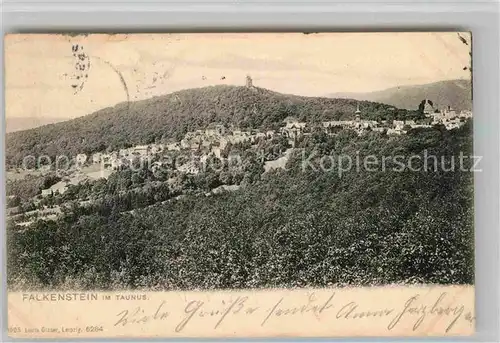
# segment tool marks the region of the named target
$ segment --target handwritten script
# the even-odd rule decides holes
[[[144,325],[154,322],[167,322],[172,325],[177,334],[199,325],[209,325],[211,329],[216,330],[226,325],[254,325],[263,327],[276,325],[283,321],[296,320],[314,320],[326,326],[333,326],[339,323],[378,321],[384,330],[391,331],[401,326],[409,330],[416,331],[435,326],[442,327],[443,333],[453,333],[453,329],[462,321],[473,327],[475,320],[473,310],[460,303],[447,293],[443,292],[434,297],[430,298],[417,293],[405,298],[403,302],[396,305],[392,302],[387,301],[387,306],[379,305],[385,301],[377,301],[376,305],[369,301],[352,299],[346,300],[346,296],[340,297],[333,291],[326,295],[313,292],[307,295],[302,302],[297,302],[296,297],[281,296],[275,301],[262,303],[257,296],[253,299],[250,295],[230,296],[229,299],[216,300],[190,299],[181,306],[162,301],[152,307],[137,306],[129,309],[125,308],[116,313],[114,327],[122,327],[134,325]]]

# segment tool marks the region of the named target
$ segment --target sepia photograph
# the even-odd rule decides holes
[[[295,33],[83,34],[13,34],[4,36],[6,127],[5,147],[7,267],[9,302],[9,332],[24,337],[63,337],[118,336],[118,330],[140,325],[152,326],[124,335],[165,336],[184,333],[190,336],[253,335],[252,326],[224,327],[222,320],[242,322],[242,313],[256,323],[256,335],[392,335],[474,333],[474,173],[481,172],[481,157],[473,154],[472,61],[472,35],[468,32]],[[189,317],[173,320],[172,332],[161,331],[161,320],[174,317],[174,310]],[[352,323],[341,329],[324,323],[328,319]],[[45,327],[34,322],[50,313],[57,313]],[[314,321],[309,332],[295,328]],[[209,316],[214,321],[210,331],[203,326]],[[286,296],[304,299],[286,303]]]

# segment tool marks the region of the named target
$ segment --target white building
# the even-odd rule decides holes
[[[201,138],[198,136],[189,136],[187,134],[185,138],[181,140],[180,144],[181,148],[186,149],[190,149],[194,150],[198,149],[201,145]]]
[[[195,162],[194,161],[190,161],[190,162],[184,164],[178,167],[177,170],[184,173],[189,174],[195,174],[195,175],[199,173],[199,169]]]
[[[220,147],[212,147],[211,151],[216,157],[220,159],[221,157],[221,151]]]
[[[76,157],[76,161],[78,165],[83,165],[87,160],[87,155],[85,154],[78,154]]]
[[[120,149],[118,153],[119,156],[124,157],[128,156],[130,153],[129,149]]]
[[[443,123],[445,126],[447,130],[449,130],[461,127],[464,123],[463,119],[456,117],[458,118],[449,119],[444,121]]]
[[[150,153],[152,154],[156,154],[163,151],[165,147],[161,144],[154,144],[150,146]]]
[[[229,142],[227,138],[226,137],[222,137],[218,142],[219,143],[218,147],[222,150],[224,150],[225,149]]]
[[[458,115],[455,110],[450,107],[452,106],[448,106],[446,109],[442,110],[438,113],[435,113],[433,117],[433,124],[439,123],[443,123],[451,119],[458,117]]]
[[[209,125],[205,131],[205,135],[211,137],[215,137],[222,136],[226,133],[226,129],[224,125],[219,124],[215,125],[211,124],[213,125]]]
[[[138,145],[140,146],[136,146],[131,149],[130,149],[132,154],[137,155],[143,156],[147,156],[149,151],[149,146],[147,145]]]
[[[111,158],[110,162],[112,170],[113,169],[119,169],[123,164],[124,166],[124,162],[122,158],[123,157],[117,157],[115,158]]]
[[[362,120],[364,121],[360,121],[355,124],[357,128],[365,129],[372,128],[370,129],[377,127],[378,125],[379,124],[375,121],[374,121]]]
[[[67,181],[60,181],[49,188],[53,195],[54,194],[63,194],[67,191],[69,184],[69,182]]]
[[[254,135],[252,136],[256,138],[254,139],[262,138],[266,138],[267,136],[266,134],[261,132],[258,132]]]
[[[92,161],[95,165],[96,164],[100,163],[103,156],[103,154],[101,153],[94,153],[92,156]]]
[[[336,127],[340,127],[344,128],[349,127],[354,127],[356,121],[331,121],[327,122],[323,122],[323,126],[326,128]]]
[[[285,124],[285,126],[281,128],[281,132],[285,137],[292,138],[292,139],[302,135],[303,132],[307,125],[308,124],[304,122],[300,122],[296,119],[292,117],[289,117],[284,120]]]
[[[394,129],[391,128],[387,129],[387,135],[400,135],[404,133],[404,131],[398,129]]]
[[[53,194],[53,192],[51,188],[47,188],[49,189],[43,189],[41,192],[42,197],[45,197]]]
[[[396,130],[402,130],[405,125],[405,122],[404,121],[394,120],[393,123],[393,128]]]
[[[170,151],[175,151],[175,150],[177,151],[181,149],[181,145],[179,143],[175,142],[176,143],[171,143],[167,144],[166,149]]]
[[[273,137],[275,135],[275,131],[273,130],[269,130],[266,132],[266,136],[269,138]]]
[[[446,129],[449,130],[453,129],[458,128],[461,126],[460,123],[452,122],[447,122],[445,125]]]
[[[462,110],[459,115],[459,117],[464,118],[472,118],[472,112],[467,110]]]
[[[302,130],[306,127],[307,123],[303,122],[299,122],[297,119],[290,117],[284,120],[286,129],[295,129]]]
[[[410,126],[412,127],[410,128],[431,128],[432,126],[433,125],[421,124],[415,124]]]

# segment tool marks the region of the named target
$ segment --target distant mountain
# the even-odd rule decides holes
[[[25,155],[47,155],[52,157],[63,154],[73,156],[79,153],[90,153],[107,149],[113,150],[137,144],[145,144],[172,139],[180,140],[186,132],[204,128],[211,123],[217,123],[244,128],[278,128],[286,117],[292,116],[303,121],[335,120],[352,118],[359,102],[351,99],[337,99],[288,95],[256,87],[244,87],[219,85],[180,91],[166,95],[129,103],[121,103],[113,107],[103,109],[89,115],[63,122],[47,125],[33,129],[11,133],[6,135],[6,157],[7,165],[19,165]],[[363,101],[360,105],[363,113],[362,117],[369,119],[389,113],[395,114],[394,107],[383,104]]]
[[[64,121],[65,119],[61,118],[45,117],[17,117],[15,118],[6,118],[6,133],[14,132],[24,130],[26,130],[53,123]]]
[[[400,108],[416,110],[420,102],[425,99],[429,99],[439,108],[443,108],[449,106],[457,110],[472,110],[472,101],[471,82],[468,80],[454,80],[442,81],[428,84],[396,87],[374,92],[366,93],[335,93],[327,95],[333,98],[347,98],[385,103]]]

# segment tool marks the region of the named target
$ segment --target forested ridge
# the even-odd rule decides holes
[[[200,289],[337,286],[424,283],[461,284],[474,282],[473,174],[468,170],[444,170],[396,171],[392,169],[373,171],[352,169],[340,175],[336,169],[329,171],[303,170],[301,154],[315,153],[314,164],[322,157],[331,155],[360,156],[423,156],[424,152],[447,159],[460,154],[472,155],[472,130],[470,119],[462,128],[450,130],[438,126],[427,129],[414,129],[401,136],[389,136],[374,132],[359,136],[348,130],[329,136],[319,132],[300,138],[286,169],[262,173],[262,162],[255,158],[254,148],[238,147],[250,162],[242,169],[232,174],[225,169],[179,178],[176,185],[167,187],[164,178],[141,172],[120,171],[108,179],[75,186],[62,196],[44,201],[63,202],[94,196],[97,201],[85,206],[75,201],[58,220],[37,221],[27,227],[20,227],[9,221],[7,228],[8,250],[8,284],[10,289]],[[206,191],[222,184],[239,184],[240,190],[207,196]],[[465,168],[471,168],[472,160],[465,160]]]
[[[286,117],[293,116],[302,121],[314,122],[352,118],[359,102],[362,111],[362,119],[380,120],[385,119],[413,119],[418,115],[416,111],[400,110],[386,104],[364,101],[360,102],[350,99],[336,99],[287,95],[256,87],[218,86],[211,86],[202,88],[185,90],[136,102],[122,103],[79,118],[28,130],[10,133],[6,137],[6,165],[11,167],[20,165],[24,157],[45,155],[53,158],[59,155],[74,156],[80,153],[88,154],[106,150],[113,151],[124,147],[171,140],[180,140],[186,132],[204,128],[212,123],[216,123],[247,129],[277,129]]]

